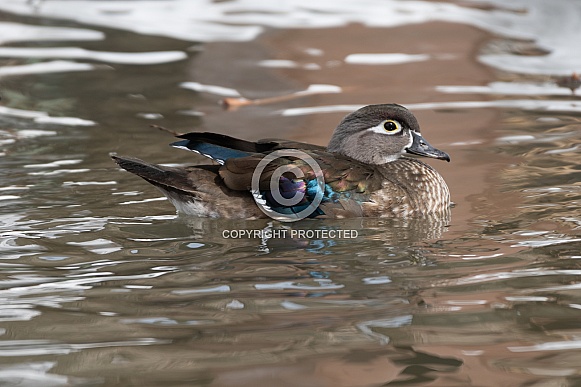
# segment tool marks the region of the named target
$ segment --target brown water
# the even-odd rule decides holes
[[[180,1],[86,2],[13,0],[0,5],[0,58],[0,152],[0,386],[581,386],[581,317],[580,104],[577,96],[553,84],[550,77],[580,70],[575,51],[580,7],[561,1],[515,1],[509,9],[492,2],[437,2],[368,1],[365,12],[347,1],[316,4],[295,0],[278,9],[245,1],[188,4]],[[181,218],[151,185],[117,168],[108,156],[111,151],[159,163],[199,163],[201,157],[168,147],[172,137],[149,126],[155,123],[178,131],[209,130],[246,138],[281,137],[325,145],[335,125],[348,111],[368,103],[395,102],[408,106],[417,115],[426,139],[451,155],[452,163],[432,162],[448,183],[455,203],[450,224],[387,220],[303,221],[291,225],[265,221],[236,221]],[[341,92],[311,94],[227,110],[218,105],[225,91],[207,86],[230,88],[251,99],[287,96],[318,84],[340,86]],[[287,238],[226,238],[225,231],[268,229],[287,234]],[[314,233],[355,229],[355,238],[326,238]],[[44,52],[39,50],[78,46],[89,51]],[[310,231],[311,238],[289,238],[292,230]],[[404,57],[352,54],[408,54]],[[138,13],[158,5],[153,14]],[[546,32],[536,18],[543,14]],[[7,49],[26,48],[23,54]]]

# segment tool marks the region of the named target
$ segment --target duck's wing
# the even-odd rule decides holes
[[[234,219],[240,218],[245,219],[266,217],[263,213],[257,208],[252,197],[248,192],[234,191],[225,186],[218,174],[220,165],[209,165],[185,167],[173,167],[151,164],[137,158],[116,155],[111,156],[120,167],[144,179],[159,189],[176,208],[178,212],[199,217],[222,217]]]
[[[255,198],[265,201],[269,207],[279,212],[299,210],[314,201],[318,194],[321,199],[317,215],[336,217],[361,216],[362,210],[361,205],[369,200],[370,194],[381,188],[382,176],[374,166],[364,164],[348,158],[321,150],[301,150],[301,153],[273,158],[268,164],[264,165],[265,154],[256,154],[245,157],[227,159],[218,172],[226,186],[232,190],[243,191],[251,191]],[[273,192],[272,179],[280,197],[288,199],[298,194],[305,198],[294,208],[286,206],[275,199],[277,192]],[[280,175],[274,175],[279,168],[288,170]]]
[[[188,167],[171,167],[149,163],[134,157],[112,155],[112,158],[120,167],[144,179],[154,185],[167,187],[182,191],[194,195],[200,192],[206,192],[211,191],[211,185],[216,186],[216,180],[220,166],[216,165],[212,165]],[[197,175],[191,171],[206,171]]]
[[[221,134],[208,132],[193,132],[176,136],[182,140],[172,143],[171,146],[195,152],[211,159],[223,165],[226,160],[233,158],[241,158],[257,154],[265,154],[276,150],[289,149],[325,150],[322,146],[293,141],[276,139],[266,139],[253,142]]]
[[[135,158],[114,156],[115,161],[123,168],[141,177],[157,187],[169,198],[179,211],[204,216],[213,216],[222,212],[220,206],[232,208],[238,205],[258,211],[253,202],[251,197],[279,213],[299,212],[315,200],[320,199],[319,207],[312,216],[343,217],[362,216],[362,203],[368,202],[371,193],[381,188],[382,176],[375,167],[326,151],[324,147],[294,141],[271,139],[252,142],[220,134],[204,132],[195,132],[178,136],[181,140],[171,145],[199,153],[221,164],[189,167],[169,167],[151,164]],[[276,198],[293,198],[298,194],[301,199],[297,205],[289,206],[278,202]],[[190,203],[205,204],[200,214],[190,211]],[[287,170],[283,173],[277,174],[282,166]],[[254,212],[249,216],[259,216]],[[272,153],[284,150],[288,152]]]

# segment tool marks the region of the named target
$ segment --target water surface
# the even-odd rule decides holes
[[[461,2],[349,1],[317,2],[289,1],[277,6],[249,1],[38,1],[10,0],[0,3],[0,155],[0,384],[28,386],[399,386],[485,386],[578,385],[580,371],[580,171],[579,98],[554,83],[555,77],[581,70],[577,50],[579,5],[566,1]],[[155,124],[181,131],[209,130],[250,139],[281,137],[325,145],[338,121],[350,111],[367,103],[397,102],[413,109],[429,142],[451,154],[452,163],[430,162],[448,181],[455,204],[451,221],[354,219],[341,221],[304,221],[290,225],[271,221],[237,221],[182,218],[152,185],[118,169],[108,156],[110,152],[140,157],[152,162],[183,165],[203,162],[198,156],[167,147],[173,137],[149,126]],[[275,231],[287,237],[261,238],[224,237],[229,230]],[[227,110],[217,103],[225,97],[241,97],[264,102]],[[331,232],[355,230],[355,238],[325,236]],[[304,231],[308,237],[290,237],[292,231]]]

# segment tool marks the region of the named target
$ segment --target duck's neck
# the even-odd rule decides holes
[[[403,154],[390,154],[379,149],[361,149],[355,146],[345,146],[340,148],[332,146],[331,142],[327,148],[327,151],[338,154],[358,161],[365,164],[377,165],[381,165],[393,162],[401,158]]]

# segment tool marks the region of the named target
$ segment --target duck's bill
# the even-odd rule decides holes
[[[406,147],[406,152],[415,155],[424,157],[428,157],[438,159],[445,160],[449,162],[450,158],[448,154],[430,145],[419,133],[412,131],[413,142],[407,149]]]

